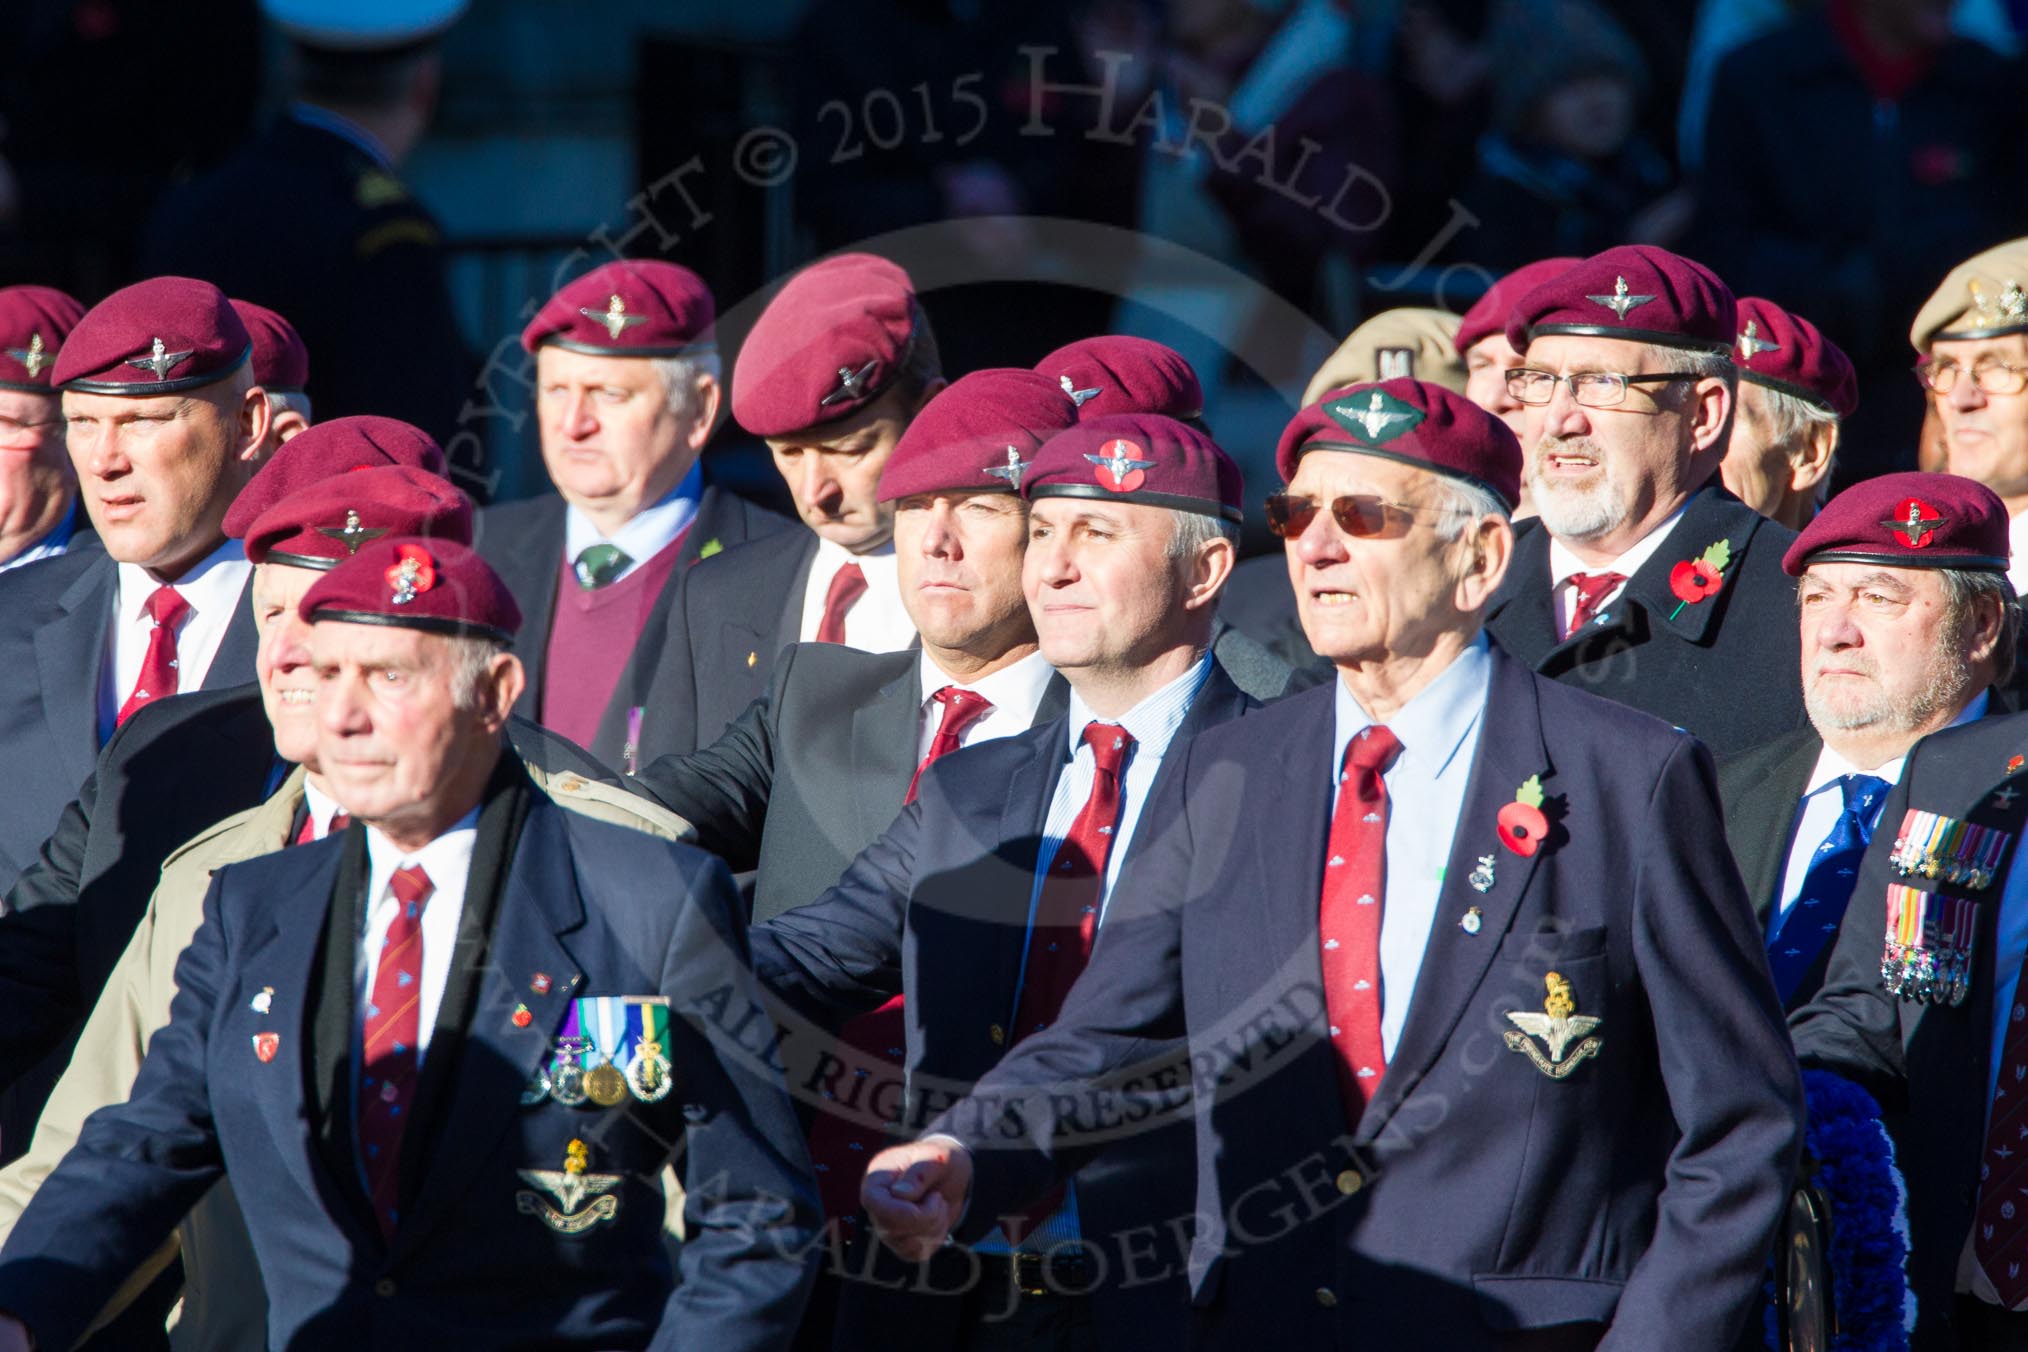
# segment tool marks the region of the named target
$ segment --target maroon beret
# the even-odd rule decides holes
[[[354,415],[312,425],[274,451],[235,498],[223,521],[226,536],[244,539],[256,520],[273,506],[309,484],[358,469],[389,465],[407,465],[441,476],[446,464],[439,445],[420,429],[399,420],[372,415]]]
[[[1408,464],[1468,482],[1496,494],[1511,511],[1519,501],[1523,458],[1518,440],[1502,419],[1448,389],[1426,382],[1399,378],[1336,390],[1298,412],[1285,429],[1277,446],[1276,465],[1285,482],[1294,478],[1300,456],[1312,450],[1326,450],[1364,454]]]
[[[490,565],[468,546],[448,540],[390,536],[375,539],[314,583],[299,604],[299,615],[308,622],[336,621],[411,628],[444,635],[482,637],[510,643],[522,624],[522,615],[507,587]]]
[[[246,328],[223,292],[206,281],[164,275],[113,292],[80,318],[58,358],[52,377],[58,386],[84,393],[146,397],[178,392],[209,385],[234,373],[247,361],[252,343]]]
[[[1025,474],[1046,439],[1078,422],[1078,409],[1055,382],[1039,372],[1013,368],[991,368],[971,372],[944,388],[921,409],[897,443],[881,473],[877,498],[884,503],[916,494],[939,492],[1019,491]]]
[[[1897,567],[1945,568],[2005,573],[2010,563],[2009,515],[2001,499],[1982,483],[1946,473],[1896,472],[1866,480],[1834,496],[1792,543],[1782,559],[1784,571],[1798,578],[1810,564],[1824,562],[1866,563]]]
[[[233,299],[228,302],[239,316],[251,339],[253,367],[257,383],[269,392],[280,394],[304,393],[308,383],[309,361],[307,350],[298,332],[288,320],[275,311],[248,301]]]
[[[1237,463],[1201,430],[1157,413],[1120,414],[1083,421],[1051,437],[1037,453],[1023,480],[1023,496],[1031,500],[1048,497],[1074,497],[1128,501],[1221,517],[1236,523],[1243,520],[1243,478]]]
[[[544,344],[592,355],[667,357],[714,349],[715,300],[705,281],[689,269],[659,260],[623,261],[609,262],[574,280],[550,297],[521,332],[521,346],[531,353]]]
[[[1505,334],[1510,314],[1526,294],[1583,261],[1575,257],[1553,257],[1528,263],[1504,275],[1464,312],[1454,341],[1458,352],[1462,354],[1479,341],[1496,334]]]
[[[39,393],[53,393],[53,368],[60,349],[86,311],[84,306],[66,293],[47,287],[25,285],[0,288],[0,388]]]
[[[1076,341],[1054,351],[1033,368],[1058,383],[1062,392],[1075,401],[1080,421],[1126,413],[1152,413],[1182,420],[1199,418],[1203,410],[1203,392],[1197,375],[1183,355],[1158,342],[1131,336],[1105,335]]]
[[[1734,295],[1717,275],[1699,263],[1651,245],[1624,245],[1594,255],[1549,278],[1524,295],[1509,313],[1505,334],[1517,351],[1525,351],[1530,338],[1557,335],[1598,336],[1718,353],[1731,349],[1738,332]]]
[[[1742,379],[1794,396],[1846,418],[1858,407],[1856,375],[1850,359],[1808,320],[1762,298],[1749,297],[1738,300],[1737,313],[1740,326],[1732,356]]]
[[[323,571],[333,570],[368,542],[386,536],[413,536],[471,544],[473,525],[473,505],[463,492],[441,476],[410,466],[390,465],[363,469],[308,484],[263,512],[245,534],[245,554],[250,563],[274,563]]]
[[[733,371],[731,394],[733,416],[749,433],[764,438],[781,436],[842,418],[876,399],[892,384],[906,362],[921,319],[911,279],[899,266],[873,255],[848,252],[814,264],[792,277],[767,305],[743,343]]]

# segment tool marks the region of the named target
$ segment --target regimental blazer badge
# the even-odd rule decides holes
[[[1511,1011],[1505,1016],[1519,1031],[1507,1031],[1503,1037],[1510,1050],[1525,1054],[1540,1071],[1554,1080],[1566,1078],[1584,1061],[1602,1050],[1602,1038],[1592,1035],[1602,1022],[1602,1017],[1578,1014],[1570,982],[1559,973],[1552,971],[1545,975],[1547,994],[1543,1012]]]

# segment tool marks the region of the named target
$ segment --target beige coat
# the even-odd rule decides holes
[[[168,856],[150,904],[84,1027],[74,1054],[44,1109],[28,1151],[0,1173],[0,1243],[5,1240],[35,1191],[75,1143],[86,1118],[100,1108],[127,1100],[152,1035],[169,1020],[176,963],[201,923],[203,905],[214,869],[274,852],[287,845],[304,797],[304,771],[298,766],[271,798],[204,831]],[[179,1314],[172,1317],[172,1344],[180,1351],[263,1352],[267,1345],[265,1297],[248,1235],[227,1181],[221,1180],[142,1269],[133,1275],[101,1316],[101,1323],[120,1312],[181,1251],[185,1265],[185,1291]],[[526,763],[531,780],[559,805],[589,817],[671,840],[690,840],[695,835],[686,820],[628,792],[570,774],[554,776]],[[666,1170],[672,1232],[680,1220],[682,1199],[673,1171]]]

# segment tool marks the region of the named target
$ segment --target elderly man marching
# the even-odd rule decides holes
[[[1174,756],[1144,813],[1147,837],[1110,901],[1105,935],[1053,1026],[1028,1038],[918,1140],[875,1159],[863,1190],[874,1222],[905,1254],[978,1233],[1025,1207],[1120,1134],[1100,1106],[1129,1103],[1151,1054],[1188,1042],[1196,1139],[1192,1345],[1208,1348],[1583,1349],[1727,1348],[1743,1331],[1796,1160],[1800,1092],[1749,907],[1723,842],[1710,759],[1694,740],[1654,719],[1537,676],[1484,638],[1479,619],[1513,557],[1507,515],[1519,491],[1521,452],[1500,420],[1437,386],[1398,380],[1337,391],[1297,415],[1278,448],[1287,491],[1270,499],[1310,638],[1339,679],[1197,737]]]

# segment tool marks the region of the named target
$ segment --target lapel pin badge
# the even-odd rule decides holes
[[[263,1063],[270,1063],[277,1054],[279,1047],[279,1034],[274,1032],[261,1032],[253,1035],[251,1041],[257,1059]]]
[[[273,986],[265,986],[251,999],[249,1007],[254,1013],[267,1014],[271,1009],[274,991]]]
[[[1477,935],[1482,927],[1482,914],[1480,908],[1476,906],[1469,908],[1459,923],[1462,930],[1468,935]]]
[[[533,975],[530,984],[531,990],[538,996],[549,994],[552,986],[551,978],[545,973],[539,971]]]
[[[1495,855],[1479,856],[1478,864],[1467,877],[1468,884],[1482,894],[1490,891],[1495,883]],[[1477,908],[1473,908],[1472,915],[1478,915]],[[1470,930],[1476,931],[1477,926],[1473,925]]]
[[[511,1018],[512,1025],[519,1029],[524,1029],[530,1026],[533,1017],[531,1012],[525,1004],[517,1004]]]

